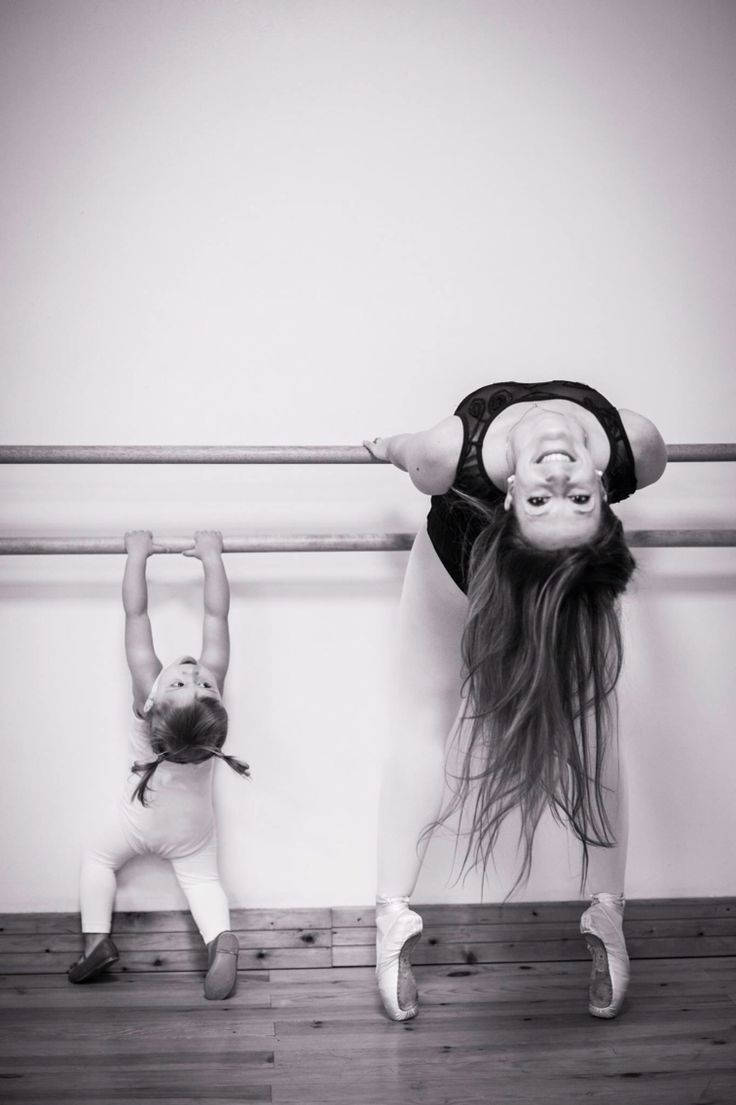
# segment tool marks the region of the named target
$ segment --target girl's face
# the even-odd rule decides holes
[[[206,698],[215,698],[221,701],[221,695],[214,677],[210,671],[190,656],[184,656],[162,670],[154,698],[157,704],[167,703],[176,706],[189,706],[195,699]]]

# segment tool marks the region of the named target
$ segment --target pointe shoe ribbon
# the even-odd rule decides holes
[[[410,956],[414,947],[421,937],[423,926],[421,917],[407,906],[376,915],[376,975],[379,992],[385,1011],[392,1020],[401,1021],[413,1018],[418,1013],[417,987],[411,968]]]
[[[592,896],[591,904],[581,917],[580,928],[593,959],[589,987],[589,1013],[600,1018],[614,1018],[619,1011],[625,996],[629,980],[629,961],[623,931],[624,897],[600,893]]]

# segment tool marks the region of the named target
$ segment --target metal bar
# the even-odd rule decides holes
[[[364,446],[112,446],[17,446],[0,446],[0,463],[11,464],[271,464],[356,464],[389,463],[375,460]]]
[[[736,443],[706,443],[702,444],[667,444],[667,450],[668,462],[736,461]]]
[[[223,544],[225,553],[262,552],[331,552],[354,551],[397,551],[410,549],[416,535],[409,533],[388,533],[384,534],[300,535],[268,535],[247,537],[225,538]],[[0,541],[0,555],[91,554],[121,554],[125,552],[123,537],[57,538],[3,537]],[[736,547],[736,529],[694,530],[631,530],[626,533],[628,544],[637,547]],[[175,554],[193,546],[191,538],[157,538],[155,552],[163,554]]]
[[[0,463],[5,464],[367,464],[384,464],[389,462],[375,460],[364,446],[93,446],[42,446],[0,445]],[[703,444],[672,444],[667,446],[669,462],[736,461],[736,443],[707,443]]]
[[[408,533],[390,534],[356,534],[338,535],[334,534],[273,536],[269,535],[223,539],[223,550],[227,553],[256,552],[324,552],[359,551],[393,551],[410,549],[415,535]],[[0,554],[119,554],[125,552],[124,538],[120,537],[66,538],[46,538],[0,537]],[[179,553],[194,546],[191,538],[155,538],[155,553]]]
[[[627,530],[625,534],[627,543],[634,547],[736,547],[736,529],[692,529],[688,530],[670,529],[663,530]]]

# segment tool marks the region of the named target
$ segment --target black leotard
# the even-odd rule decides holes
[[[482,460],[482,446],[489,425],[501,412],[514,403],[552,399],[565,399],[579,404],[595,415],[610,441],[610,459],[604,474],[609,502],[618,502],[633,494],[637,487],[633,453],[618,411],[604,396],[585,384],[557,380],[543,383],[506,382],[487,385],[466,396],[454,412],[463,422],[463,443],[453,485],[444,495],[432,496],[427,522],[429,537],[443,565],[461,590],[467,593],[467,569],[472,545],[485,524],[483,518],[454,492],[458,489],[490,504],[501,504],[506,496],[492,481],[486,472]]]

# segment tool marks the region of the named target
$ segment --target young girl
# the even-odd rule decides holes
[[[237,979],[238,940],[230,928],[228,904],[217,873],[217,846],[211,794],[214,757],[221,758],[240,774],[247,775],[249,766],[221,751],[227,732],[227,714],[220,700],[229,663],[229,587],[222,560],[222,537],[217,531],[197,531],[193,548],[183,554],[201,559],[204,572],[203,642],[200,661],[185,655],[164,668],[155,653],[147,607],[146,562],[155,548],[149,531],[135,531],[125,534],[127,558],[123,583],[126,655],[132,680],[134,716],[131,731],[132,769],[114,812],[93,846],[86,850],[82,861],[80,894],[84,952],[67,974],[73,984],[89,981],[119,958],[109,934],[116,883],[115,873],[135,854],[153,853],[169,859],[209,953],[204,992],[207,999],[224,999],[234,992]]]

